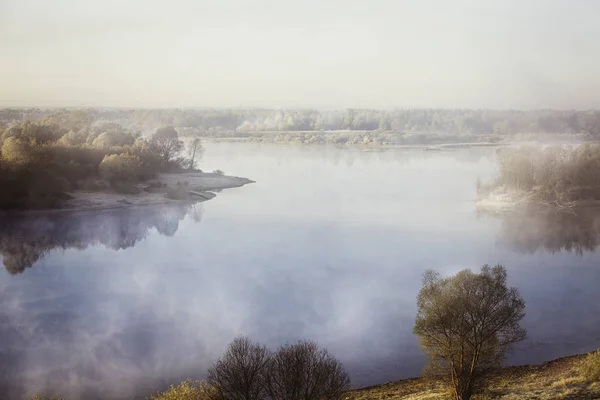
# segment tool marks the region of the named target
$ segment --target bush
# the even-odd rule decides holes
[[[588,381],[600,381],[600,349],[594,352],[589,354],[588,355],[582,364],[580,368],[581,375]]]
[[[214,174],[220,176],[224,176],[225,174],[222,170],[216,169],[218,170],[214,170],[213,173]]]
[[[350,388],[350,379],[340,362],[325,349],[319,349],[316,343],[311,341],[301,341],[296,344],[282,346],[272,358],[269,364],[267,383],[267,390],[270,400],[317,400],[321,399],[336,400],[341,399],[343,393]]]
[[[150,400],[210,400],[215,399],[216,390],[206,382],[189,379],[175,386],[173,385],[166,391],[155,395],[150,398]]]
[[[121,182],[127,182],[129,183],[137,181],[140,174],[141,166],[140,161],[137,157],[124,154],[115,155],[105,156],[99,166],[99,170],[102,177],[112,183]]]
[[[229,346],[224,356],[213,365],[208,371],[207,382],[215,388],[218,398],[224,400],[259,400],[263,399],[266,392],[267,377],[267,373],[270,360],[270,353],[265,346],[251,342],[247,337],[240,337],[235,339]]]

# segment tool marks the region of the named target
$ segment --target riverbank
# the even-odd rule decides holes
[[[81,191],[70,193],[73,198],[67,201],[61,210],[88,210],[122,208],[132,206],[154,205],[181,202],[197,202],[211,199],[217,196],[212,192],[242,186],[249,183],[254,183],[250,179],[214,173],[191,172],[187,173],[167,173],[159,174],[157,179],[140,186],[137,194],[127,194],[103,192],[85,192]]]
[[[142,184],[135,185],[133,193],[123,193],[107,190],[96,190],[67,192],[67,197],[62,207],[54,209],[26,210],[22,211],[9,211],[13,213],[17,212],[36,213],[48,213],[82,211],[118,209],[129,207],[196,202],[209,200],[217,196],[214,192],[241,186],[255,182],[247,178],[224,175],[220,173],[185,172],[183,173],[163,173],[158,175],[156,179]]]
[[[486,392],[472,397],[476,400],[491,399],[514,400],[520,399],[527,400],[555,400],[578,399],[600,399],[600,382],[587,382],[581,375],[579,370],[587,354],[582,354],[553,360],[539,365],[526,365],[505,367],[500,369],[488,378]],[[439,379],[420,377],[353,390],[347,393],[343,400],[445,400],[449,398],[447,386]]]

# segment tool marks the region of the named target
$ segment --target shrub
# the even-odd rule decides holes
[[[266,392],[266,376],[268,369],[270,358],[270,353],[265,346],[251,342],[247,337],[240,337],[235,339],[230,344],[225,354],[208,371],[207,382],[215,388],[218,397],[223,400],[259,400],[263,399]]]
[[[105,156],[99,166],[99,170],[103,178],[112,183],[117,182],[132,182],[137,181],[140,174],[141,164],[140,166],[140,161],[137,157],[124,154],[115,155]]]
[[[340,362],[325,349],[319,349],[316,343],[311,341],[301,341],[296,344],[282,346],[272,358],[269,364],[267,383],[267,390],[270,400],[318,400],[322,399],[335,400],[341,399],[343,393],[349,389],[350,379]]]
[[[166,391],[155,395],[150,398],[150,400],[210,400],[215,399],[216,390],[206,382],[189,379],[175,386],[173,385]]]
[[[589,354],[583,362],[580,368],[581,375],[588,381],[600,381],[600,350],[598,350]]]
[[[218,170],[214,170],[213,173],[214,174],[220,176],[226,175],[225,174],[222,170],[216,169]]]

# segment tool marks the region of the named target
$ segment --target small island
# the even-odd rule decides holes
[[[28,210],[62,211],[117,208],[174,202],[194,202],[208,200],[215,196],[214,191],[240,186],[253,182],[245,178],[227,176],[220,170],[207,173],[195,168],[203,153],[203,148],[199,138],[194,138],[185,143],[178,136],[178,132],[171,126],[162,127],[146,137],[138,131],[131,131],[114,122],[93,121],[86,113],[55,113],[38,120],[13,124],[0,131],[0,211]]]

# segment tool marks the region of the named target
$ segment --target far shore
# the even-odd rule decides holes
[[[246,178],[213,173],[207,173],[199,172],[167,173],[160,173],[155,180],[144,184],[137,184],[138,193],[120,193],[113,191],[84,191],[80,190],[66,193],[69,197],[62,208],[25,210],[0,210],[0,215],[23,213],[30,214],[105,210],[166,204],[196,203],[212,199],[216,196],[215,191],[239,187],[255,182]]]

